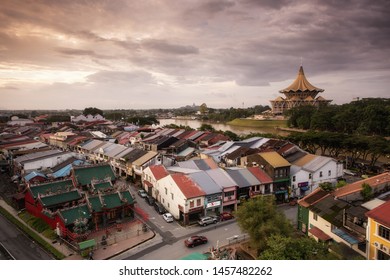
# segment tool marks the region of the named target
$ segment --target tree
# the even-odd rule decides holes
[[[322,182],[324,183],[320,183],[319,186],[322,190],[329,192],[333,191],[333,189],[334,191],[336,187],[329,182]]]
[[[255,249],[259,252],[267,247],[267,242],[269,237],[274,234],[278,234],[284,236],[290,236],[293,229],[290,223],[283,213],[276,206],[274,196],[261,196],[245,202],[239,207],[235,214],[237,218],[237,222],[242,231],[248,233],[250,237],[250,242]]]
[[[93,107],[88,107],[83,110],[83,115],[88,116],[86,115],[90,115],[89,114],[93,116],[99,114],[102,116],[103,116],[103,111],[97,108]]]
[[[208,111],[207,105],[204,103],[200,105],[199,110],[201,114],[201,115],[205,115]]]
[[[360,192],[361,196],[362,196],[364,201],[367,201],[373,198],[373,192],[372,188],[369,184],[365,183],[362,186],[362,190]]]
[[[198,130],[203,131],[205,131],[214,132],[215,130],[211,125],[207,124],[202,124],[200,128],[198,128]]]
[[[318,242],[311,238],[307,237],[292,238],[279,235],[274,235],[269,238],[268,243],[268,247],[260,254],[259,259],[270,260],[323,260],[338,259],[337,257],[329,252],[326,243]]]

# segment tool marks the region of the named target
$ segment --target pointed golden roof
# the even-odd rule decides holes
[[[322,92],[325,90],[316,87],[310,84],[306,78],[302,67],[301,65],[297,76],[294,82],[288,87],[284,89],[279,91],[280,93],[299,92],[303,92],[307,91],[314,92]]]

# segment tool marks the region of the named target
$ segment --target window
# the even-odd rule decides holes
[[[201,199],[197,199],[197,206],[201,206]]]
[[[380,260],[390,260],[390,256],[382,251],[378,250],[377,251],[377,259]]]
[[[390,229],[383,227],[385,226],[379,225],[378,234],[381,237],[385,239],[390,240]]]
[[[293,176],[292,180],[293,179],[292,181],[295,182],[296,180],[296,176]]]
[[[328,176],[331,176],[331,170],[328,171]]]
[[[167,188],[165,188],[165,193],[167,196]]]
[[[312,179],[312,174],[310,172],[309,177],[309,179]]]
[[[318,219],[318,215],[315,213],[313,213],[313,218],[316,222]]]
[[[234,196],[234,191],[230,191],[225,193],[225,197]]]
[[[192,199],[190,202],[190,208],[193,208],[194,206],[194,201]]]
[[[174,200],[174,195],[175,194],[171,193],[171,200]]]
[[[319,175],[320,179],[323,175],[323,172],[321,170]]]

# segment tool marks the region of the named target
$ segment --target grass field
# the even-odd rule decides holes
[[[234,119],[234,120],[227,123],[229,125],[235,126],[250,127],[263,128],[261,127],[268,128],[283,127],[287,127],[287,120],[262,120],[242,119]]]

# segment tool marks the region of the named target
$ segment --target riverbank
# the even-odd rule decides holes
[[[269,120],[263,119],[265,120],[247,119],[233,119],[235,120],[226,123],[226,124],[234,126],[251,127],[258,128],[262,128],[266,127],[271,128],[287,128],[287,120]]]
[[[283,120],[264,120],[242,119],[233,120],[232,122],[225,123],[217,122],[205,121],[189,119],[184,119],[172,118],[170,119],[158,119],[161,126],[172,124],[178,125],[187,126],[193,129],[197,129],[201,127],[202,124],[208,124],[212,126],[215,130],[220,131],[230,131],[239,135],[247,135],[255,133],[275,135],[279,135],[284,136],[289,134],[289,132],[277,129],[277,127],[287,127],[287,121]]]

